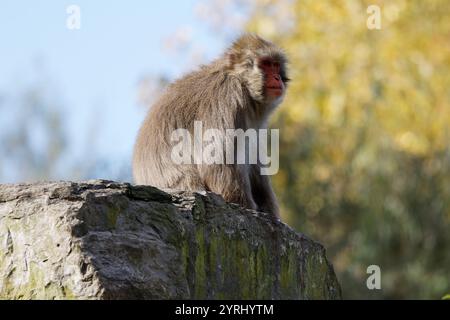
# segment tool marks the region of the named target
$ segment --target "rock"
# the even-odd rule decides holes
[[[240,208],[234,204],[228,204],[219,196],[209,193],[175,192],[164,191],[148,186],[137,186],[109,181],[96,180],[79,183],[65,182],[5,185],[0,185],[0,299],[339,299],[341,295],[337,279],[321,245],[296,232],[281,222],[273,221],[266,214]]]

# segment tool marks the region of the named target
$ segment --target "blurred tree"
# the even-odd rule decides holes
[[[70,118],[68,106],[60,101],[58,93],[42,68],[37,68],[36,80],[15,93],[11,92],[0,94],[0,183],[9,182],[30,182],[42,180],[82,180],[100,178],[121,181],[131,181],[131,173],[130,162],[128,158],[124,159],[121,164],[113,163],[111,159],[100,156],[97,151],[99,127],[97,121],[100,116],[95,114],[99,109],[92,108],[92,122],[86,123],[82,130],[74,133],[69,131]],[[73,146],[76,134],[78,138],[85,138],[81,157],[76,155]]]
[[[295,0],[285,1],[249,1],[254,7],[246,29],[273,40],[285,48],[290,58],[292,82],[286,100],[272,125],[280,130],[280,171],[273,179],[283,207],[283,217],[286,222],[325,244],[340,278],[345,298],[440,298],[450,291],[450,134],[450,7],[446,0],[418,1],[333,1]],[[382,290],[369,291],[366,286],[366,268],[373,264],[380,265],[382,274]],[[373,4],[380,5],[382,16],[381,30],[368,30],[366,8]]]
[[[161,76],[163,75],[156,76],[152,74],[148,74],[141,77],[138,82],[137,89],[137,101],[139,105],[148,108],[152,105],[164,91],[165,87],[168,85],[169,81],[166,76]]]
[[[66,142],[65,127],[63,121],[63,111],[53,95],[51,99],[43,86],[38,85],[27,88],[17,96],[7,96],[2,102],[0,109],[2,128],[0,138],[0,150],[3,171],[1,173],[5,181],[27,181],[49,179],[55,179],[61,166],[60,160],[67,147]]]

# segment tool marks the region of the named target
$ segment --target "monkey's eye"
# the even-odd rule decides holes
[[[261,62],[261,66],[266,67],[270,67],[271,65],[271,61],[267,59],[263,59]]]

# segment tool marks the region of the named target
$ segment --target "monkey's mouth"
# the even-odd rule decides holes
[[[283,90],[282,88],[278,87],[267,87],[267,93],[272,96],[280,96],[282,94]]]

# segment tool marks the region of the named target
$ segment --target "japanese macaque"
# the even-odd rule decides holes
[[[244,207],[272,214],[275,218],[279,219],[279,208],[268,176],[261,174],[261,162],[251,163],[207,163],[195,161],[189,164],[178,164],[173,159],[174,142],[173,133],[178,129],[184,129],[192,133],[196,125],[201,122],[201,130],[215,129],[215,132],[223,133],[222,138],[214,138],[215,143],[223,144],[225,133],[229,129],[266,129],[269,115],[283,100],[288,80],[286,66],[287,60],[283,51],[270,42],[250,33],[242,36],[218,59],[196,71],[190,73],[168,86],[166,91],[151,108],[139,132],[134,149],[133,164],[134,183],[181,190],[210,191],[221,195],[226,201],[236,203]],[[246,155],[258,152],[259,144],[255,149],[245,148]],[[232,145],[237,145],[234,138]],[[229,146],[224,148],[229,151]]]

